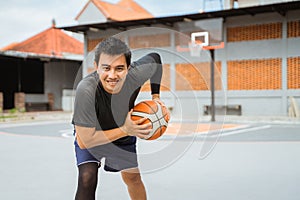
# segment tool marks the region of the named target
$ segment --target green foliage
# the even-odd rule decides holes
[[[19,111],[15,108],[13,108],[8,111],[10,114],[15,114]]]

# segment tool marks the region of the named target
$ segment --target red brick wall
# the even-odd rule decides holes
[[[170,46],[170,35],[168,34],[157,34],[155,35],[150,35],[134,36],[130,36],[129,39],[129,44],[130,48],[136,49],[137,48],[144,48],[159,47],[163,47]]]
[[[14,107],[19,111],[25,111],[25,93],[21,92],[18,92],[14,94]]]
[[[300,21],[290,21],[292,22],[288,22],[287,27],[287,37],[289,38],[296,37],[300,37]]]
[[[230,42],[249,41],[254,40],[258,40],[277,39],[282,38],[282,23],[278,22],[276,23],[264,24],[235,27],[231,27],[227,28],[227,41]]]
[[[228,90],[272,90],[281,89],[282,85],[281,84],[282,71],[281,70],[281,59],[277,58],[278,59],[267,59],[251,60],[229,61],[227,63],[227,72]]]
[[[170,35],[168,34],[157,34],[153,35],[146,35],[130,36],[128,40],[129,42],[128,46],[133,49],[140,48],[162,47],[170,46]],[[100,38],[98,39],[92,39],[88,40],[87,48],[89,52],[93,50],[99,42],[100,42],[105,38]]]
[[[185,90],[209,90],[210,88],[210,63],[208,62],[205,62],[201,63],[184,63],[176,64],[176,90],[182,91]],[[220,75],[219,77],[217,72],[216,71],[215,80],[215,89],[219,90],[220,89],[222,88]],[[221,73],[221,63],[216,61],[215,65],[220,73]]]
[[[276,23],[264,24],[235,27],[231,27],[227,28],[227,41],[230,42],[249,41],[254,40],[258,40],[277,39],[282,38],[282,25],[281,21]],[[287,23],[287,37],[289,38],[296,37],[300,37],[300,21],[291,21]]]
[[[287,71],[288,71],[287,76],[287,81],[288,89],[300,89],[300,57],[292,57],[287,59],[287,66],[288,64]]]
[[[204,63],[181,63],[176,65],[176,90],[180,91],[197,90],[210,90],[210,65],[209,61]],[[164,72],[162,78],[161,91],[170,91],[170,65],[165,63],[164,68]],[[221,62],[216,62],[215,65],[218,71],[216,72],[215,79],[215,87],[218,91],[222,88],[221,75]],[[150,91],[150,83],[148,80],[142,88],[141,91]]]

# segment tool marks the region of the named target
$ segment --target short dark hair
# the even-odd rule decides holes
[[[100,42],[96,47],[95,51],[95,55],[94,60],[98,66],[99,58],[100,60],[100,55],[103,53],[110,55],[120,55],[124,54],[126,60],[127,66],[129,66],[131,62],[131,52],[128,46],[121,40],[117,38],[113,37],[109,37]]]

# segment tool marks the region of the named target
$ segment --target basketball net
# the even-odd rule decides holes
[[[203,47],[203,43],[199,42],[189,42],[188,47],[189,45],[190,55],[193,57],[200,57],[200,53]]]

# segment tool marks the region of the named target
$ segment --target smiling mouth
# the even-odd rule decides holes
[[[119,80],[108,80],[110,81],[105,81],[111,86],[116,86],[118,84]]]

